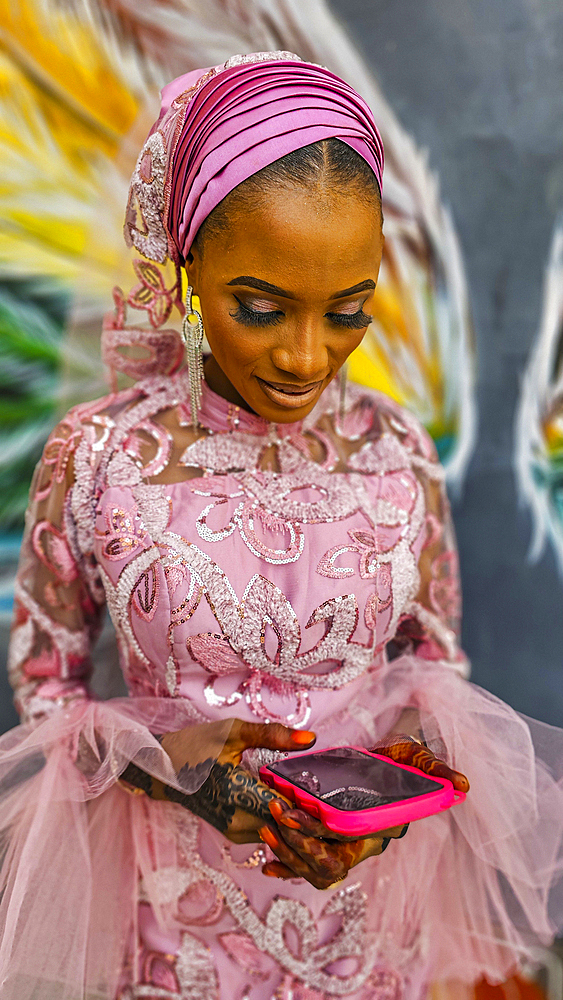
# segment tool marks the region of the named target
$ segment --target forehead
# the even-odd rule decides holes
[[[352,188],[338,192],[320,185],[312,190],[298,186],[284,187],[262,194],[249,204],[242,205],[231,213],[225,230],[212,239],[213,245],[205,255],[204,266],[212,268],[217,278],[228,281],[236,274],[251,274],[299,294],[322,296],[370,277],[376,278],[382,248],[381,219],[377,204]]]

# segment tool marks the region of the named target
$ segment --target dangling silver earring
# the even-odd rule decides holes
[[[343,429],[344,421],[346,413],[346,399],[347,377],[347,364],[344,363],[339,372],[339,414],[338,416],[339,430]]]
[[[188,285],[185,305],[186,309],[182,324],[182,338],[185,346],[189,373],[191,413],[193,427],[198,428],[198,412],[201,405],[203,372],[203,360],[202,345],[204,334],[203,322],[201,314],[195,310],[192,305],[193,287]]]

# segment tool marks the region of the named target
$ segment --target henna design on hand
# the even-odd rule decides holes
[[[268,826],[260,830],[261,837],[275,853],[280,862],[270,862],[265,867],[265,873],[284,878],[302,877],[319,889],[325,889],[346,878],[350,869],[369,856],[380,854],[387,848],[389,839],[380,834],[370,838],[346,842],[325,840],[304,835],[290,828],[279,828],[276,832]]]
[[[387,743],[372,748],[372,752],[388,757],[398,763],[410,765],[417,768],[426,774],[450,780],[458,791],[468,792],[469,788],[469,783],[465,775],[450,768],[446,763],[435,756],[426,746],[406,737],[402,740],[396,736]]]
[[[251,814],[264,823],[271,819],[269,803],[277,798],[276,794],[242,767],[216,761],[212,766],[207,778],[196,792],[188,794],[160,782],[131,762],[122,774],[123,780],[143,790],[150,798],[167,800],[179,804],[212,825],[222,833],[227,833],[238,809]],[[178,774],[179,783],[186,783],[189,776],[186,769],[191,772],[195,769],[185,765]],[[209,767],[210,760],[196,766],[199,770]]]

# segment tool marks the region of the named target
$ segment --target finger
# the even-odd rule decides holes
[[[292,870],[278,861],[272,861],[263,865],[262,870],[263,874],[271,877],[275,877],[285,879],[296,879],[298,878]]]
[[[280,836],[286,845],[302,858],[314,872],[326,882],[331,884],[340,879],[345,878],[349,870],[366,857],[380,853],[383,839],[379,834],[373,838],[356,839],[352,842],[326,841],[307,837],[297,831],[285,828],[280,830]]]
[[[457,791],[467,792],[470,786],[467,778],[463,773],[453,770],[443,761],[439,759],[425,746],[410,740],[399,741],[374,748],[373,752],[386,756],[398,763],[406,764],[417,768],[425,773],[450,780]]]
[[[294,830],[299,830],[307,836],[345,842],[359,839],[357,835],[350,836],[336,832],[328,828],[320,821],[304,810],[294,808],[281,798],[270,804],[270,811],[276,823]]]
[[[316,871],[327,877],[329,873],[333,879],[338,872],[345,873],[367,858],[380,855],[388,846],[392,839],[400,839],[404,834],[405,827],[398,827],[388,831],[380,831],[372,836],[348,841],[325,841],[314,838],[309,838],[297,831],[286,828],[280,828],[279,833],[284,842]],[[338,874],[338,879],[346,876]]]
[[[451,781],[456,790],[464,793],[468,792],[470,787],[468,779],[463,773],[449,768],[444,762],[436,758],[429,763],[428,769],[424,769],[427,774],[447,779]]]
[[[267,844],[276,856],[283,866],[292,872],[294,877],[302,877],[310,881],[314,874],[307,863],[295,852],[291,850],[269,826],[264,826],[259,831],[259,835],[263,842]]]
[[[327,861],[341,866],[345,858],[349,861],[351,856],[349,847],[355,856],[361,851],[365,841],[354,840],[346,842],[309,836],[302,832],[285,827],[280,827],[278,833],[283,842],[296,852],[312,867],[324,866]]]
[[[269,808],[276,823],[289,829],[298,830],[308,836],[344,842],[356,841],[365,838],[340,834],[328,829],[318,820],[303,810],[290,808],[284,801],[278,799],[271,802]],[[381,837],[386,836],[393,839],[399,839],[405,835],[407,828],[403,825],[379,831],[372,831],[365,836],[371,836],[376,832]]]
[[[332,857],[328,852],[323,859],[314,859],[314,864],[310,864],[308,860],[293,849],[268,826],[261,829],[259,833],[263,841],[269,846],[281,863],[291,870],[295,876],[304,878],[317,888],[322,889],[327,888],[347,875],[348,869]],[[287,831],[297,836],[296,831]],[[321,841],[312,841],[320,845]]]
[[[338,834],[333,833],[326,828],[320,821],[303,810],[293,809],[281,799],[277,799],[270,804],[270,812],[276,823],[294,830],[299,830],[309,836],[320,837],[338,838]]]
[[[377,836],[386,838],[391,839],[400,839],[405,836],[408,829],[409,824],[402,824],[395,827],[377,831]]]
[[[277,824],[281,823],[293,829],[300,829],[301,827],[300,821],[289,816],[290,809],[284,805],[285,803],[277,799],[270,803],[269,807],[271,815]]]
[[[311,747],[315,742],[316,736],[313,732],[289,728],[279,723],[262,723],[240,722],[238,732],[232,729],[230,738],[239,744],[241,749],[256,747],[276,750],[293,752]]]
[[[274,807],[269,809],[276,821],[281,826],[291,829],[298,830],[307,836],[340,842],[354,841],[358,839],[358,835],[348,835],[337,832],[325,827],[323,823],[304,811],[298,810],[292,810],[288,807],[287,813],[282,811],[279,820],[278,815],[279,811]]]

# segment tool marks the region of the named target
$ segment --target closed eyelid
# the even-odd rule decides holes
[[[235,299],[240,303],[249,308],[255,311],[265,312],[270,311],[282,311],[279,305],[275,302],[271,300],[261,299],[250,296],[242,296],[234,295]],[[328,311],[332,313],[352,314],[362,310],[363,306],[366,304],[367,298],[358,299],[338,305]]]
[[[270,300],[261,299],[245,296],[243,304],[249,309],[254,311],[263,313],[270,312],[277,312],[281,311],[278,305]],[[236,296],[235,297],[240,303],[240,299]]]
[[[352,315],[362,310],[366,300],[356,300],[345,303],[337,308],[331,308],[330,313],[344,315]]]

